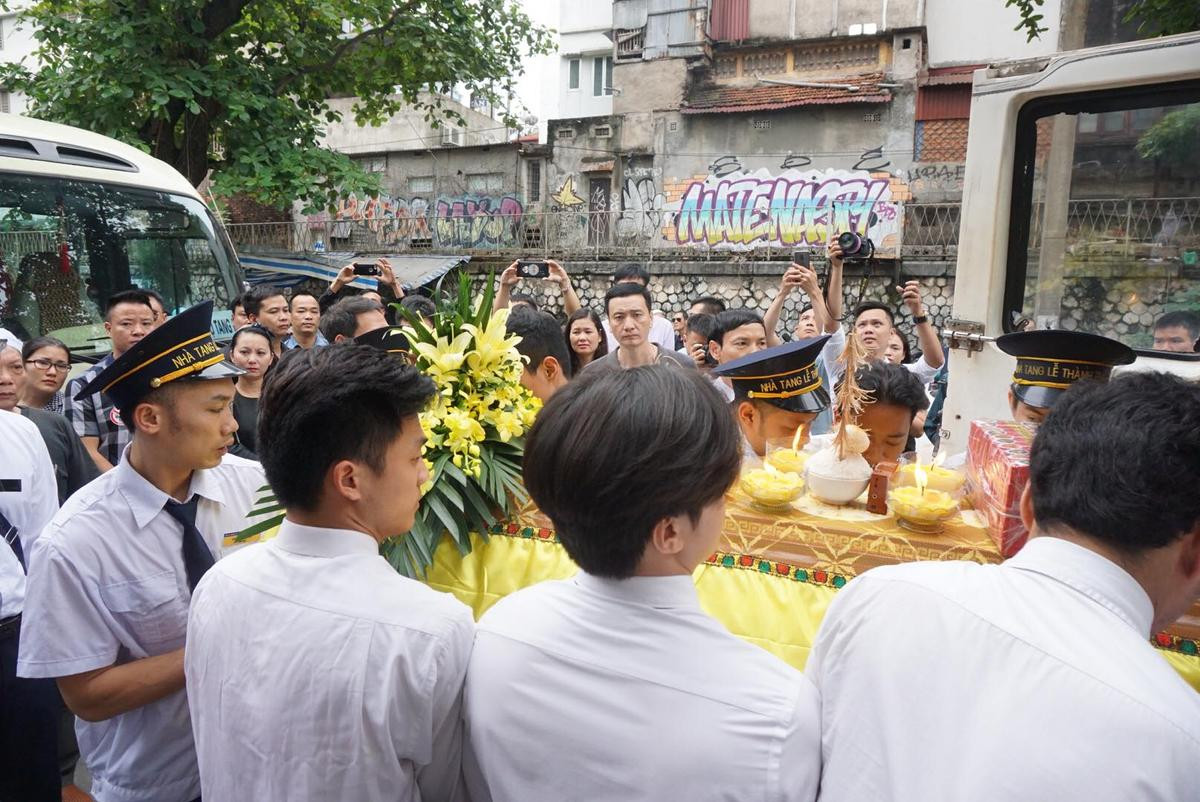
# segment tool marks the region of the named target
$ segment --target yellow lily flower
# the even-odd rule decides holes
[[[465,324],[462,329],[474,338],[474,345],[466,358],[467,363],[474,374],[479,375],[510,358],[520,340],[519,336],[508,337],[505,327],[508,315],[507,308],[494,312],[485,328],[481,329],[471,324]]]
[[[436,344],[422,343],[415,343],[413,347],[428,364],[424,370],[436,380],[454,380],[454,375],[461,367],[467,356],[466,349],[470,343],[471,333],[465,332],[455,337],[453,341],[449,341],[444,337],[438,337]]]

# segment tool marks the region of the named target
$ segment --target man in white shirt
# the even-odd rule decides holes
[[[204,799],[208,802],[251,800],[370,802],[389,800],[453,800],[461,798],[461,690],[474,631],[470,610],[451,596],[399,575],[378,552],[381,541],[411,529],[428,473],[421,453],[425,438],[417,415],[437,391],[432,381],[392,354],[360,344],[290,352],[278,366],[262,397],[258,438],[263,465],[276,498],[288,510],[277,538],[242,549],[214,567],[198,587],[192,604],[186,655],[187,683]]]
[[[926,386],[946,361],[936,330],[930,322],[922,298],[920,283],[912,279],[895,290],[901,294],[902,301],[912,316],[913,327],[922,351],[921,358],[911,363],[907,363],[902,366],[915,375]],[[895,328],[895,314],[887,304],[875,302],[864,302],[854,310],[852,329],[866,351],[868,361],[882,360],[891,335]],[[843,365],[836,361],[828,365],[832,384],[835,388],[842,378]]]
[[[1040,428],[1032,449],[1030,489],[1021,501],[1022,516],[1034,534],[1021,552],[1000,567],[965,562],[915,563],[870,570],[839,591],[823,622],[805,671],[821,690],[823,745],[822,800],[1056,800],[1174,801],[1197,798],[1195,768],[1200,762],[1200,699],[1147,640],[1190,607],[1200,592],[1200,386],[1166,374],[1134,373],[1105,384],[1083,382],[1068,390]]]
[[[66,704],[79,719],[76,729],[80,752],[93,778],[91,795],[98,802],[189,802],[201,794],[184,687],[183,652],[188,605],[194,585],[219,555],[224,536],[242,530],[264,477],[258,464],[227,455],[237,424],[230,409],[235,389],[231,377],[242,372],[227,362],[211,335],[212,301],[182,312],[146,335],[78,392],[83,396],[104,395],[135,433],[115,467],[74,494],[32,544],[18,671],[22,677],[55,677]]]
[[[21,679],[17,675],[18,645],[26,592],[26,543],[31,543],[58,509],[55,477],[47,448],[35,424],[16,414],[0,413],[0,799],[27,802],[57,802],[61,797],[58,757],[59,699],[52,679]]]
[[[582,569],[572,580],[543,582],[505,597],[482,617],[469,667],[464,703],[467,732],[466,775],[474,802],[557,802],[568,799],[607,802],[752,799],[812,800],[819,771],[818,697],[803,676],[769,653],[732,635],[701,609],[691,575],[720,542],[725,496],[740,467],[740,438],[726,405],[701,375],[662,365],[583,375],[549,400],[526,440],[524,480],[533,500],[550,518],[569,555]]]

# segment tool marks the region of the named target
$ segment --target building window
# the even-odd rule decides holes
[[[386,156],[371,156],[354,160],[364,172],[371,173],[381,173],[385,172],[387,163]]]
[[[772,127],[772,121],[769,119],[751,119],[751,127],[756,130],[770,130]]]
[[[612,94],[612,81],[613,61],[611,57],[597,57],[593,59],[593,95],[597,97]]]
[[[612,134],[611,126],[597,126],[592,129],[592,136],[596,138],[610,138]]]
[[[535,203],[540,201],[541,172],[541,162],[538,160],[531,160],[526,163],[526,168],[527,198],[529,202]]]
[[[557,138],[562,139],[573,139],[575,135],[575,130],[572,128],[563,128],[558,130],[557,134]]]
[[[432,176],[415,176],[408,179],[408,189],[410,193],[417,194],[425,194],[432,193],[434,188],[434,180]]]
[[[476,173],[466,175],[466,188],[468,193],[476,195],[497,195],[503,191],[503,175],[499,173]]]
[[[577,58],[569,59],[569,77],[568,88],[572,90],[576,90],[580,88],[580,64],[581,60]]]

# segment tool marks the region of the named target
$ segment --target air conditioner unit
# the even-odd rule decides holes
[[[442,128],[441,144],[444,146],[451,146],[460,147],[464,144],[465,130],[459,127],[448,127]]]

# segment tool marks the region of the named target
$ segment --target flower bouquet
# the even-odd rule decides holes
[[[381,554],[402,574],[416,578],[423,576],[444,533],[448,535],[463,556],[470,552],[472,531],[485,538],[491,526],[506,519],[528,498],[521,481],[524,434],[540,410],[540,401],[520,384],[524,360],[515,347],[520,338],[506,336],[507,309],[493,311],[492,280],[478,304],[471,304],[469,277],[463,273],[456,296],[441,305],[432,326],[406,308],[396,305],[414,352],[416,366],[436,383],[438,393],[419,419],[428,438],[425,455],[430,474],[411,532],[390,538],[381,545]],[[269,515],[237,535],[236,540],[244,542],[276,528],[285,513],[266,487],[250,517]]]

